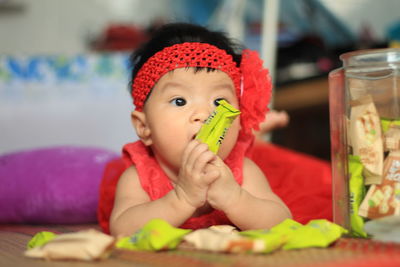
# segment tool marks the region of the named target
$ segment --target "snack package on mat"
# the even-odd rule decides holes
[[[207,119],[196,136],[196,139],[208,145],[210,150],[216,154],[217,153],[227,131],[230,126],[234,120],[240,113],[240,111],[236,109],[224,100],[219,100],[219,104],[211,115]]]
[[[114,242],[114,238],[108,235],[102,233],[96,230],[90,229],[90,230],[61,234],[54,236],[45,234],[43,235],[39,233],[39,235],[28,243],[28,247],[32,247],[25,251],[24,255],[28,257],[37,258],[41,258],[49,260],[82,260],[87,261],[103,259],[109,255],[113,247]],[[37,243],[44,243],[40,245]]]
[[[319,220],[313,220],[291,232],[286,243],[283,245],[282,249],[285,250],[298,249],[314,247],[327,247],[342,236],[344,234],[348,231],[342,227],[327,220],[323,219]],[[273,227],[271,230],[273,231]]]
[[[131,236],[122,238],[116,243],[116,247],[118,248],[134,250],[143,250],[154,251],[174,249],[180,244],[184,236],[190,232],[191,230],[176,228],[172,226],[164,220],[158,219],[153,219],[146,224],[139,230]]]
[[[249,253],[266,254],[281,249],[287,250],[314,247],[327,247],[342,235],[346,230],[326,220],[318,220],[310,221],[306,226],[288,219],[270,229],[251,230],[239,232],[236,228],[229,225],[219,225],[193,231],[174,227],[164,220],[158,219],[152,219],[132,236],[120,238],[116,243],[113,237],[94,230],[89,230],[57,235],[53,234],[39,233],[28,243],[28,248],[25,252],[25,256],[53,260],[86,260],[84,261],[103,259],[109,256],[113,249],[120,249],[154,251],[179,249],[194,249],[227,253]]]

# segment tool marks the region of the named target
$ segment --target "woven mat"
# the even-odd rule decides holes
[[[77,262],[48,262],[26,258],[22,256],[27,243],[34,234],[40,231],[52,231],[58,233],[70,232],[90,228],[99,228],[94,225],[56,226],[10,226],[0,225],[0,266],[42,266],[106,266],[183,266],[187,267],[208,266],[252,266],[301,267],[306,266],[329,267],[337,266],[352,267],[367,267],[376,266],[380,267],[395,266],[400,266],[400,244],[375,242],[371,240],[364,239],[344,238],[340,239],[330,247],[321,249],[316,248],[288,251],[279,251],[265,255],[231,254],[216,253],[188,250],[183,250],[159,252],[141,252],[118,250],[114,251],[110,259],[100,262],[91,263]]]

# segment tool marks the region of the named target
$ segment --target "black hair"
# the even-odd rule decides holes
[[[240,51],[244,48],[232,39],[228,38],[224,32],[212,31],[204,27],[198,25],[186,23],[171,23],[163,26],[153,33],[150,40],[135,51],[132,54],[130,58],[130,62],[132,69],[130,85],[132,84],[138,72],[145,62],[152,56],[166,47],[185,42],[194,42],[207,43],[224,50],[233,57],[234,62],[240,67],[241,55]]]

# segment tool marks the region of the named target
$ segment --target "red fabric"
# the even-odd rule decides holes
[[[332,210],[331,169],[328,162],[274,145],[267,143],[256,143],[250,152],[249,156],[262,170],[267,177],[273,191],[284,201],[291,211],[295,220],[301,223],[306,223],[310,220],[315,219],[327,219],[332,221]],[[114,201],[115,191],[115,187],[121,174],[126,168],[126,164],[121,158],[110,162],[106,168],[100,190],[100,198],[98,212],[98,220],[104,232],[109,233],[109,219]],[[199,222],[189,221],[183,226],[193,229]],[[205,217],[199,217],[205,226],[216,222],[209,220]],[[217,214],[211,216],[216,216],[221,223],[227,223],[224,218]]]
[[[134,164],[137,170],[139,179],[142,187],[149,196],[151,200],[155,200],[161,198],[174,188],[169,179],[160,167],[158,163],[152,155],[150,149],[144,145],[140,140],[136,142],[125,145],[123,151],[123,157],[126,167],[128,167]],[[231,169],[237,182],[241,185],[243,178],[243,161],[244,155],[250,144],[250,140],[245,142],[243,138],[238,141],[236,145],[225,162]],[[213,210],[211,213],[202,215],[198,217],[189,218],[185,223],[180,226],[182,228],[193,229],[206,228],[213,225],[224,224],[232,224],[222,211]]]
[[[118,158],[113,160],[108,163],[104,171],[103,177],[100,186],[99,194],[100,192],[97,214],[97,218],[99,223],[101,227],[105,233],[109,234],[109,221],[114,202],[116,186],[120,177],[126,168],[122,158]]]
[[[268,143],[256,143],[251,152],[250,157],[262,170],[267,178],[273,191],[282,199],[292,212],[293,219],[303,224],[313,219],[322,219],[333,220],[332,207],[332,193],[331,170],[329,162],[321,160],[305,154],[303,154]]]

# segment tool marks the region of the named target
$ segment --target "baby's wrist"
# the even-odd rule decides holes
[[[185,192],[179,192],[179,190],[180,189],[176,188],[170,192],[172,196],[171,197],[171,202],[174,209],[175,210],[180,210],[188,212],[192,214],[196,209],[196,205],[195,207],[192,203],[191,204],[185,195]]]
[[[236,210],[241,201],[241,200],[244,196],[245,191],[239,186],[238,186],[237,190],[235,190],[229,199],[229,201],[228,199],[224,208],[224,212],[228,215],[229,214],[233,211]]]

